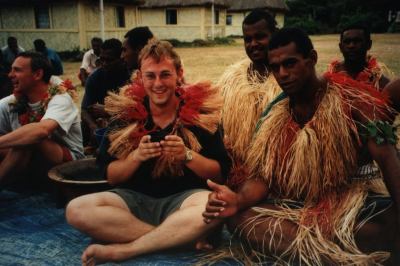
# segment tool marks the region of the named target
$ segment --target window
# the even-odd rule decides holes
[[[124,7],[120,6],[117,6],[116,9],[116,26],[119,27],[124,28],[125,26],[125,16]]]
[[[166,12],[166,24],[175,25],[177,24],[177,10],[175,9],[167,9]]]
[[[214,17],[214,21],[217,26],[219,23],[219,12],[220,14],[219,10],[215,10]]]
[[[226,25],[232,25],[232,15],[227,15],[226,18]]]
[[[49,7],[47,6],[38,6],[34,7],[35,22],[36,28],[41,29],[46,29],[50,28],[50,16]]]

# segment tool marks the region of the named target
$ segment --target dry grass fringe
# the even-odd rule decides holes
[[[109,93],[107,97],[105,99],[105,111],[109,113],[113,120],[117,120],[123,118],[125,113],[127,109],[135,109],[137,105],[137,102],[141,101],[141,99],[136,97],[128,97],[125,95],[125,91],[129,88],[129,84],[120,89],[120,91],[118,94],[110,92]]]
[[[392,70],[385,64],[383,62],[379,62],[379,65],[381,69],[380,73],[379,78],[380,79],[382,75],[383,75],[389,79],[389,80],[393,80],[396,76]]]
[[[374,193],[379,194],[385,196],[390,196],[390,195],[386,186],[382,178],[377,178],[369,180],[368,179],[367,185],[368,183],[368,190]]]
[[[361,252],[355,244],[354,235],[355,222],[365,200],[366,192],[369,187],[374,187],[381,192],[384,188],[375,181],[367,183],[351,183],[348,179],[357,168],[357,151],[359,139],[356,126],[349,112],[350,108],[357,108],[352,102],[364,102],[366,106],[375,106],[372,110],[363,111],[360,107],[358,110],[365,118],[373,120],[380,117],[384,112],[385,106],[377,106],[374,98],[366,93],[353,91],[331,84],[328,89],[311,121],[302,128],[295,132],[293,143],[286,143],[288,130],[296,130],[288,126],[292,123],[289,107],[289,100],[285,99],[275,105],[264,121],[248,152],[247,164],[251,172],[251,177],[263,176],[268,186],[273,186],[283,198],[304,199],[305,207],[301,209],[282,208],[282,210],[274,210],[253,208],[261,214],[249,222],[254,226],[257,219],[269,217],[274,217],[277,225],[284,219],[291,221],[298,225],[297,237],[286,251],[282,254],[281,259],[288,259],[291,263],[297,260],[307,265],[323,265],[324,258],[339,265],[362,265],[381,264],[388,256],[387,252],[376,252],[368,255]],[[329,209],[323,211],[327,214],[328,224],[322,225],[316,208],[319,202],[326,202]],[[282,236],[274,236],[268,244],[268,250],[274,251],[275,245],[279,245]],[[271,232],[275,234],[278,225],[271,226]],[[334,238],[340,245],[333,243]],[[284,151],[282,147],[290,147]]]
[[[138,127],[138,123],[134,123],[122,129],[119,129],[111,131],[108,136],[110,141],[110,146],[108,150],[109,153],[114,155],[115,157],[119,159],[126,158],[135,148],[134,142],[133,144],[130,137],[134,131],[135,132],[136,132]]]
[[[196,84],[204,90],[207,97],[205,101],[201,105],[198,116],[192,123],[206,130],[210,133],[215,133],[221,120],[221,112],[223,105],[223,99],[218,88],[211,86],[209,82],[203,82]]]
[[[251,61],[246,59],[230,67],[221,77],[218,83],[224,99],[224,104],[222,112],[222,122],[227,142],[233,153],[233,157],[243,161],[245,160],[247,150],[251,142],[256,124],[262,112],[269,103],[282,91],[271,74],[266,77],[261,77],[255,74],[249,77],[249,69],[251,66]]]
[[[223,101],[218,89],[211,86],[209,82],[203,82],[195,85],[197,87],[191,89],[200,89],[204,91],[205,98],[199,107],[198,114],[190,124],[201,128],[213,135],[216,131],[221,118],[221,110]],[[132,138],[139,129],[139,121],[136,121],[125,127],[115,129],[108,135],[111,143],[108,152],[120,159],[125,158],[136,148],[140,140]],[[121,88],[118,94],[114,93],[109,93],[105,100],[105,109],[111,116],[111,120],[125,120],[127,110],[135,110],[142,99],[138,97],[126,94],[126,90],[131,86],[128,85]],[[157,161],[153,171],[153,176],[158,177],[165,175],[176,177],[183,175],[183,166],[181,162],[176,161],[174,157],[170,156],[162,155]],[[202,148],[195,135],[189,129],[185,128],[181,120],[178,118],[174,129],[172,133],[182,138],[186,147],[198,153]]]
[[[308,212],[301,209],[292,209],[283,203],[280,210],[275,210],[263,208],[253,208],[258,214],[239,226],[241,229],[239,233],[243,239],[249,238],[251,234],[256,234],[254,229],[259,224],[267,225],[267,229],[263,238],[262,243],[257,249],[267,251],[271,254],[259,254],[259,259],[264,260],[268,258],[272,258],[276,260],[275,265],[280,265],[298,263],[302,265],[324,265],[328,262],[332,262],[336,265],[380,265],[389,257],[389,253],[385,252],[376,252],[369,254],[363,254],[357,247],[354,237],[355,222],[360,210],[363,206],[366,195],[362,184],[358,184],[342,193],[343,201],[332,216],[335,217],[333,224],[336,229],[331,237],[327,237],[316,221],[311,224],[305,225],[300,222]],[[290,221],[298,225],[298,230],[295,239],[283,253],[277,254],[277,249],[283,240],[282,230],[280,226],[283,220]],[[363,224],[373,217],[370,216],[360,223]],[[253,237],[261,238],[259,235],[253,235]],[[247,236],[241,233],[247,231]],[[239,257],[246,255],[243,252]],[[335,201],[337,196],[332,196]],[[269,235],[266,239],[265,235]],[[266,242],[268,238],[270,242]]]
[[[353,93],[332,85],[327,91],[312,119],[303,128],[296,131],[293,143],[287,143],[287,135],[282,133],[293,130],[288,125],[293,124],[288,104],[289,100],[285,99],[275,105],[262,124],[250,147],[246,161],[252,177],[264,176],[267,185],[271,185],[271,178],[273,177],[283,196],[296,198],[305,197],[306,201],[317,198],[341,184],[346,184],[349,176],[353,174],[357,166],[357,149],[360,142],[356,125],[349,112],[350,108],[358,108],[352,105],[352,101],[366,101],[369,106],[375,106],[375,99],[367,94],[358,96],[362,93]],[[381,117],[384,112],[383,108],[377,106],[367,115],[363,110],[359,110],[360,114],[370,121]],[[287,150],[282,150],[282,147],[291,147]]]

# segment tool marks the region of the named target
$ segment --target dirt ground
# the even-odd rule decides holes
[[[201,80],[210,80],[213,82],[217,81],[220,76],[224,71],[226,67],[239,60],[246,57],[241,40],[238,38],[236,45],[209,47],[183,48],[176,48],[183,61],[186,81],[190,83]],[[379,61],[384,63],[396,76],[400,76],[400,34],[372,34],[373,44],[371,54],[377,57]],[[312,36],[312,39],[319,56],[319,61],[317,65],[318,72],[322,73],[333,59],[340,59],[341,55],[338,47],[339,35],[324,35],[322,36]],[[72,80],[74,84],[80,84],[77,75],[80,64],[79,62],[64,62],[65,75],[62,78],[68,78]]]
[[[202,80],[209,80],[215,83],[228,66],[246,57],[241,38],[237,39],[236,44],[228,46],[205,47],[187,48],[176,48],[183,61],[186,81],[190,83]],[[372,34],[373,44],[370,54],[375,56],[393,72],[392,78],[396,76],[400,76],[400,34]],[[318,73],[323,73],[326,69],[328,64],[335,59],[341,59],[341,55],[338,47],[339,35],[323,35],[319,36],[311,36],[312,40],[319,57],[317,67]],[[81,98],[83,93],[83,89],[80,85],[77,75],[79,71],[80,62],[64,62],[64,74],[62,78],[72,80],[74,84],[78,85],[78,90]],[[396,123],[400,125],[400,117],[398,115]],[[400,138],[400,129],[398,133]]]

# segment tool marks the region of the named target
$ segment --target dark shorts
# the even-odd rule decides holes
[[[204,189],[196,189],[188,190],[162,198],[154,198],[138,192],[128,189],[113,189],[109,191],[115,193],[123,199],[128,206],[131,212],[139,219],[143,221],[152,225],[156,226],[160,224],[170,215],[178,209],[179,209],[185,199],[195,193],[205,191],[209,191]]]
[[[371,193],[367,197],[361,210],[358,216],[358,220],[364,220],[375,216],[385,211],[391,207],[393,203],[391,197],[384,196]],[[276,199],[271,198],[264,201],[263,203],[284,206],[294,209],[304,208],[304,203],[299,201]]]

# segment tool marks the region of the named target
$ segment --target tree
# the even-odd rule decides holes
[[[370,26],[372,32],[386,32],[389,26],[388,15],[389,10],[400,10],[400,1],[390,0],[338,0],[334,1],[320,0],[291,0],[287,1],[290,11],[285,18],[285,24],[289,26],[294,26],[301,27],[309,33],[328,33],[339,32],[342,28],[351,23],[361,22]]]

